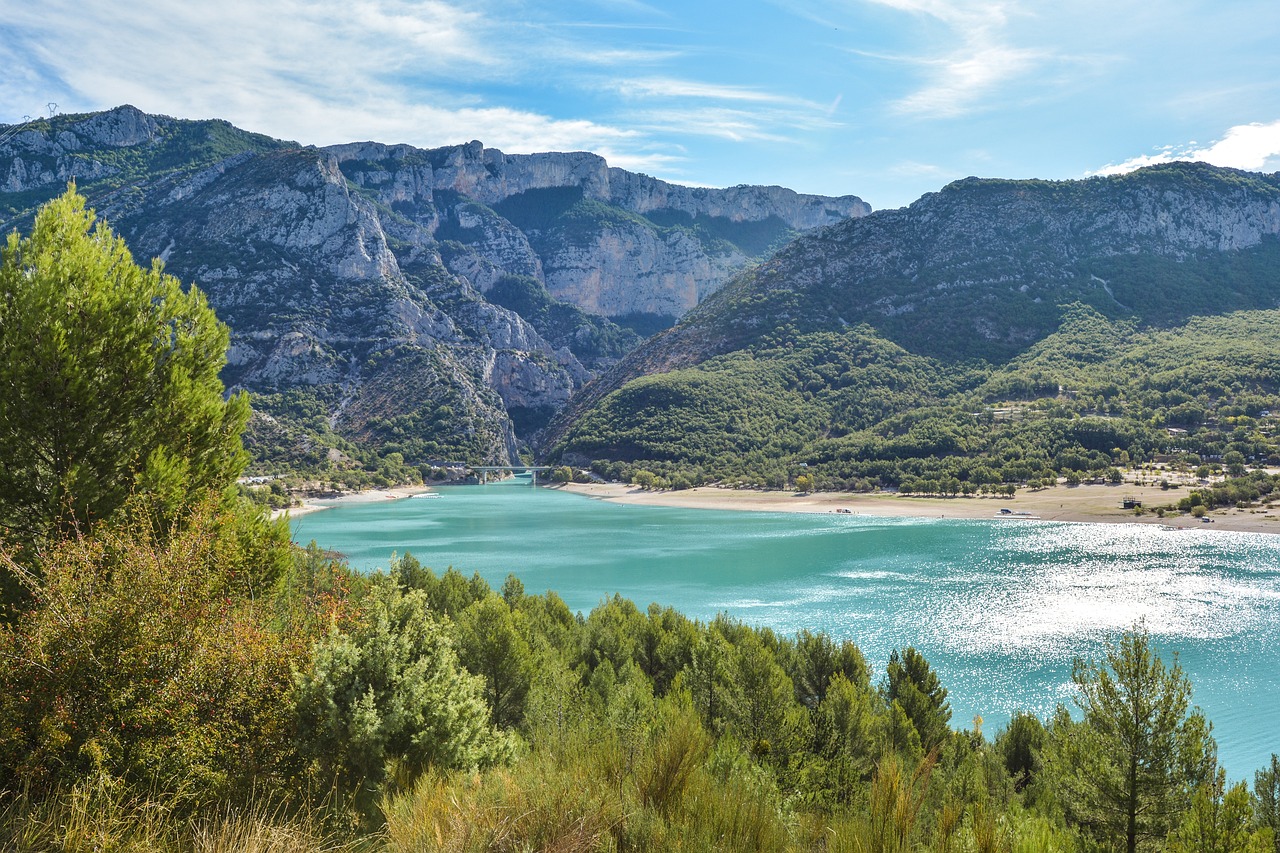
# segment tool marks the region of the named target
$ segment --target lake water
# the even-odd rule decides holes
[[[519,576],[530,594],[554,589],[574,610],[586,611],[617,591],[643,608],[653,601],[705,621],[722,612],[789,635],[804,627],[855,641],[880,672],[892,649],[913,645],[925,654],[950,692],[954,726],[965,727],[980,713],[990,735],[1021,708],[1044,716],[1073,696],[1070,674],[1073,657],[1100,658],[1107,638],[1143,619],[1165,661],[1175,650],[1194,687],[1193,699],[1213,722],[1223,764],[1231,777],[1250,779],[1280,745],[1280,537],[1204,531],[1165,532],[1153,526],[878,518],[830,514],[763,513],[624,506],[551,490],[503,484],[441,488],[442,498],[343,505],[297,519],[294,538],[340,551],[360,570],[387,566],[391,552],[411,552],[427,567],[479,573],[498,589],[509,572]]]

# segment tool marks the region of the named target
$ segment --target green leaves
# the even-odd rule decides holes
[[[243,394],[225,400],[220,376],[229,337],[200,292],[164,274],[158,261],[147,270],[136,265],[123,242],[87,210],[73,187],[39,211],[28,239],[11,233],[0,261],[0,444],[6,448],[7,463],[0,471],[0,530],[27,549],[110,517],[135,493],[153,492],[160,522],[174,518],[192,494],[230,486],[248,461],[239,441],[249,410]]]
[[[1062,713],[1054,724],[1048,759],[1070,817],[1091,828],[1098,837],[1124,846],[1131,853],[1151,839],[1163,839],[1189,804],[1195,787],[1212,782],[1216,748],[1203,715],[1190,707],[1191,684],[1175,661],[1169,668],[1153,652],[1146,629],[1138,625],[1109,647],[1103,662],[1076,661],[1072,678],[1081,692],[1077,700],[1084,719],[1075,725]]]
[[[949,734],[950,707],[946,699],[948,691],[942,687],[936,673],[921,654],[913,647],[908,647],[900,653],[896,650],[891,653],[886,669],[884,692],[886,702],[898,704],[914,726],[919,735],[922,747],[927,752],[940,745]]]
[[[337,779],[346,790],[358,790],[357,800],[367,811],[385,782],[394,775],[408,783],[429,768],[470,768],[488,765],[507,755],[508,741],[492,729],[483,696],[483,680],[462,670],[450,641],[429,611],[426,595],[417,589],[402,593],[398,585],[385,579],[374,587],[364,619],[348,634],[334,630],[315,648],[313,669],[298,674],[295,695],[302,749],[320,768],[321,778]]]

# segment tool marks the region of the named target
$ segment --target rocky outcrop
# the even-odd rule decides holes
[[[753,226],[773,227],[774,238],[868,214],[870,207],[854,196],[834,198],[799,194],[780,187],[741,186],[723,189],[685,187],[608,166],[603,157],[583,152],[511,155],[475,143],[427,151],[404,146],[358,143],[328,147],[352,182],[373,192],[380,201],[436,234],[467,249],[447,255],[450,269],[486,292],[502,275],[527,275],[541,280],[553,295],[591,312],[614,318],[639,313],[679,317],[762,253],[762,247],[735,244],[735,234]]]
[[[643,313],[680,317],[751,260],[740,250],[730,249],[709,254],[704,244],[686,230],[674,229],[664,232],[644,222],[624,222],[590,235],[581,242],[564,240],[549,257],[544,270],[548,292],[587,311],[611,317]]]

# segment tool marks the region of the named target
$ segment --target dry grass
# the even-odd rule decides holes
[[[371,837],[352,842],[323,829],[322,813],[317,810],[287,815],[282,809],[259,806],[242,810],[224,809],[193,817],[180,817],[163,798],[142,798],[125,794],[108,780],[92,780],[39,799],[20,793],[6,796],[0,803],[0,850],[4,853],[226,853],[360,853],[380,848],[382,839]]]

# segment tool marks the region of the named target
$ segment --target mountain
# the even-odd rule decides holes
[[[245,132],[221,121],[179,121],[125,106],[101,114],[60,116],[0,130],[0,227],[25,226],[37,207],[73,181],[141,259],[160,257],[170,272],[201,287],[233,333],[226,381],[252,392],[255,412],[249,439],[261,467],[343,468],[359,462],[394,476],[398,467],[444,461],[505,462],[597,371],[614,363],[647,334],[669,325],[728,279],[798,232],[870,211],[858,198],[805,196],[778,187],[687,188],[607,166],[603,158],[587,153],[511,155],[473,143],[430,150],[365,142],[316,149]]]
[[[1116,177],[1063,182],[966,179],[901,209],[880,212],[805,234],[707,299],[674,328],[651,339],[582,391],[544,434],[550,456],[580,462],[623,463],[693,478],[791,479],[803,465],[832,480],[889,485],[928,475],[980,482],[1013,461],[1036,472],[1109,467],[1121,454],[1150,458],[1176,446],[1213,455],[1234,440],[1256,458],[1275,442],[1232,439],[1233,421],[1280,408],[1276,395],[1280,285],[1280,177],[1174,163]],[[1170,439],[1193,409],[1200,438]],[[1170,364],[1166,354],[1175,350],[1186,363]]]

